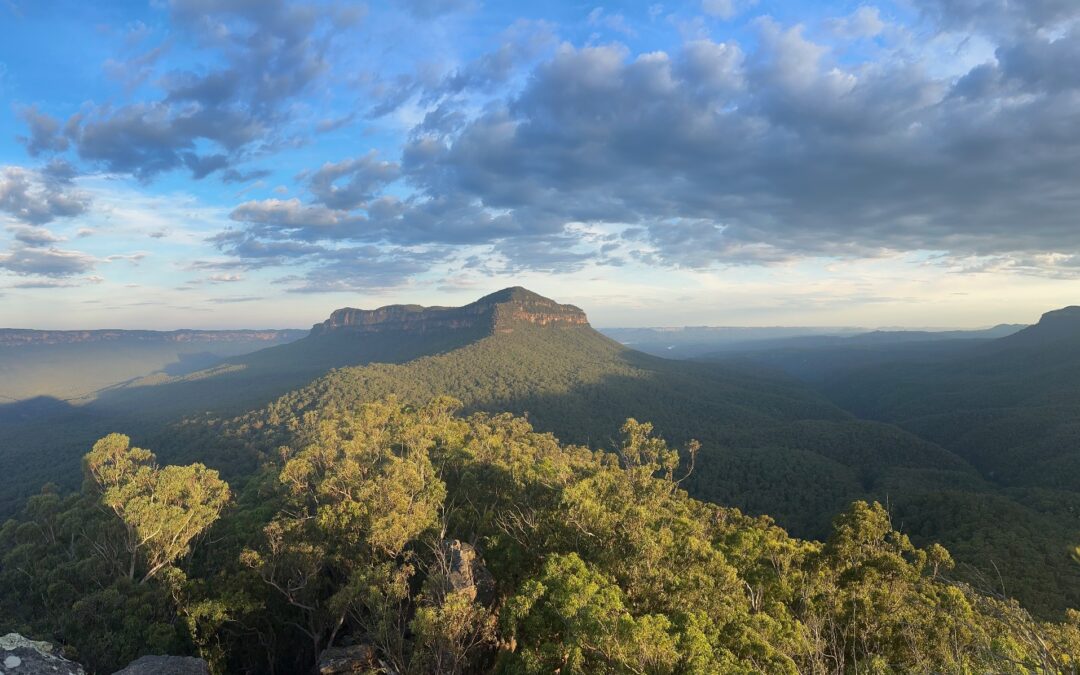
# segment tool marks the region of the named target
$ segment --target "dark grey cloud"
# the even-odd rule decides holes
[[[200,141],[210,141],[226,152],[234,153],[270,132],[267,121],[240,107],[174,106],[159,102],[133,104],[115,109],[105,105],[73,119],[71,135],[81,159],[98,163],[110,172],[129,173],[141,179],[149,179],[160,173],[185,166],[191,169],[193,177],[201,178],[228,165],[225,155],[218,153],[201,157],[196,151]]]
[[[1076,17],[1077,5],[1073,0],[913,0],[913,4],[923,12],[934,24],[949,30],[978,30],[994,35],[1016,35],[1058,23]]]
[[[372,151],[363,156],[339,162],[323,164],[318,170],[306,177],[308,187],[318,202],[333,209],[354,209],[365,205],[377,195],[383,188],[397,179],[400,173],[400,166],[396,163],[379,160],[377,152]]]
[[[224,253],[232,257],[229,261],[198,261],[193,265],[193,269],[249,269],[288,264],[311,259],[326,251],[324,247],[310,243],[284,239],[264,239],[251,232],[244,230],[228,230],[210,238],[211,243]]]
[[[202,52],[219,57],[211,65],[195,64],[186,69],[160,72],[156,81],[164,93],[159,99],[117,106],[105,105],[90,106],[67,121],[65,135],[74,145],[80,158],[114,172],[131,174],[144,180],[174,169],[187,168],[197,180],[219,171],[226,182],[241,182],[246,175],[234,165],[279,146],[297,142],[287,131],[293,112],[289,104],[331,71],[327,53],[335,36],[355,23],[355,11],[334,6],[314,6],[282,0],[208,2],[201,0],[170,0],[165,3],[178,38],[195,44]],[[41,133],[32,133],[27,147],[46,147],[55,134],[51,121],[42,119]],[[161,45],[141,56],[138,78],[146,79],[148,69],[157,67]]]
[[[263,169],[242,170],[233,168],[225,169],[221,174],[221,180],[225,183],[231,184],[240,183],[246,183],[262,179],[272,174],[271,171]]]
[[[68,149],[69,141],[62,133],[62,126],[59,120],[38,110],[37,106],[30,106],[20,111],[20,116],[28,126],[29,136],[17,136],[18,140],[25,145],[27,151],[31,156],[36,157],[43,153],[54,152],[62,152]]]
[[[669,53],[635,54],[620,44],[551,47],[547,39],[509,39],[501,48],[443,76],[404,78],[375,105],[391,110],[411,99],[428,110],[409,134],[396,163],[369,154],[305,173],[302,199],[247,201],[232,212],[236,227],[218,243],[223,252],[237,255],[250,248],[249,260],[304,260],[327,276],[293,281],[311,289],[333,289],[333,274],[342,272],[337,250],[375,246],[395,253],[368,257],[372,278],[342,285],[390,283],[381,271],[398,255],[407,271],[417,250],[446,252],[461,246],[483,246],[503,270],[573,271],[589,264],[618,265],[631,258],[653,265],[706,268],[718,265],[769,264],[811,256],[868,257],[899,251],[946,251],[952,259],[977,256],[1014,261],[1000,266],[1018,271],[1058,266],[1057,274],[1074,274],[1067,262],[1080,245],[1080,78],[1080,29],[1065,22],[1080,19],[1080,4],[1041,0],[1025,5],[994,0],[921,2],[918,6],[940,31],[978,30],[996,46],[995,57],[959,75],[943,75],[933,46],[918,43],[912,33],[890,32],[880,13],[863,8],[827,26],[843,42],[882,35],[909,41],[869,62],[855,62],[794,28],[764,17],[753,22],[758,34],[750,48],[696,37]],[[615,239],[583,236],[576,222],[600,226]],[[1017,30],[1022,26],[1054,26],[1054,30]],[[509,83],[517,83],[510,93],[496,93]],[[274,253],[293,244],[299,251]]]
[[[581,269],[590,263],[602,263],[593,251],[577,250],[581,242],[577,238],[564,235],[557,235],[546,237],[534,237],[501,241],[493,250],[506,260],[505,272],[536,271],[554,273],[564,273],[573,272]]]
[[[696,40],[677,53],[633,56],[620,46],[561,47],[555,57],[538,67],[522,92],[474,118],[455,135],[421,137],[403,150],[404,176],[433,200],[447,197],[497,213],[506,225],[492,237],[555,231],[567,220],[640,225],[654,261],[694,266],[775,261],[809,255],[874,255],[887,250],[946,250],[964,255],[1080,247],[1075,213],[1080,212],[1080,83],[1072,67],[1076,36],[1038,37],[999,48],[999,61],[969,75],[984,83],[935,77],[915,62],[894,59],[847,69],[799,31],[760,20],[760,47],[748,56],[736,47]]]
[[[0,167],[0,213],[6,213],[18,220],[28,224],[40,225],[58,218],[72,217],[84,213],[90,204],[87,195],[70,184],[70,178],[62,164],[51,163],[43,173],[16,166]]]
[[[77,170],[71,163],[64,159],[59,157],[54,157],[40,170],[42,175],[46,181],[56,185],[68,185],[79,175]]]

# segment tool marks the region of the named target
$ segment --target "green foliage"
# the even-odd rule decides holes
[[[217,520],[230,497],[228,485],[218,478],[218,473],[201,465],[156,467],[154,454],[148,450],[130,447],[130,439],[120,434],[111,434],[96,443],[85,459],[86,471],[99,490],[101,503],[113,511],[123,524],[126,531],[125,547],[129,555],[128,579],[134,578],[137,561],[142,558],[146,570],[141,582],[145,582],[188,551],[192,540]]]
[[[647,424],[627,420],[613,454],[564,445],[512,415],[457,417],[455,401],[440,398],[418,408],[393,399],[307,417],[240,494],[235,507],[213,526],[211,538],[182,569],[173,566],[144,585],[126,579],[125,499],[139,501],[138,482],[155,470],[152,457],[116,435],[102,440],[88,456],[88,492],[63,498],[51,489],[28,502],[21,516],[0,530],[0,580],[13,589],[0,595],[0,616],[17,617],[8,627],[66,644],[95,667],[107,668],[137,653],[159,651],[201,653],[221,672],[304,672],[328,645],[361,643],[398,673],[745,673],[1070,672],[1080,656],[1080,613],[1058,624],[1038,622],[1012,600],[983,594],[950,577],[955,564],[947,550],[935,544],[920,548],[897,529],[881,504],[858,501],[837,518],[825,543],[795,539],[771,522],[692,498],[679,487],[688,466]],[[450,542],[474,542],[484,561],[466,574],[451,554]]]
[[[63,497],[50,485],[28,500],[19,519],[7,521],[0,533],[0,628],[47,636],[65,644],[68,654],[95,670],[111,672],[142,654],[183,652],[202,639],[196,627],[222,613],[208,605],[190,608],[176,602],[179,589],[184,585],[184,574],[173,565],[191,552],[195,541],[217,520],[229,498],[229,487],[204,465],[156,467],[151,451],[131,447],[127,437],[115,433],[100,440],[84,459],[88,477],[82,492]],[[185,614],[190,620],[187,627],[177,617]]]

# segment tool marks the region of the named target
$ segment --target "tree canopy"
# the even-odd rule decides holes
[[[94,669],[105,672],[143,650],[202,654],[217,672],[303,672],[313,667],[322,649],[363,644],[377,666],[398,673],[730,673],[1073,672],[1080,656],[1080,613],[1055,624],[1035,619],[1014,601],[974,588],[953,576],[953,559],[941,545],[913,545],[880,503],[857,501],[837,517],[825,541],[794,539],[769,519],[692,498],[682,487],[695,444],[672,448],[646,424],[628,420],[610,453],[562,443],[513,414],[458,414],[460,403],[442,397],[417,407],[392,398],[307,416],[224,509],[230,491],[204,467],[157,467],[151,454],[120,436],[106,436],[88,454],[84,492],[64,497],[51,488],[28,501],[22,513],[0,530],[0,626],[56,640]],[[133,541],[139,574],[127,574]],[[479,575],[490,575],[490,592],[479,590]]]

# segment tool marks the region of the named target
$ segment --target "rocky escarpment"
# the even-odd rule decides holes
[[[534,325],[548,327],[588,326],[588,321],[583,311],[575,306],[561,304],[520,287],[515,287],[499,291],[462,307],[424,307],[417,305],[391,305],[372,310],[345,308],[334,311],[329,319],[313,327],[311,335],[323,335],[336,332],[348,332],[362,334],[397,332],[418,333],[469,330],[505,333],[523,325]]]

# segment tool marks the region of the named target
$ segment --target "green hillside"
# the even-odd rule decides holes
[[[445,393],[462,400],[467,410],[505,411],[526,415],[540,429],[551,431],[564,440],[600,447],[611,442],[627,415],[652,421],[660,432],[681,443],[696,438],[705,446],[689,485],[701,497],[772,516],[801,533],[822,533],[833,515],[854,499],[867,494],[877,482],[901,467],[974,474],[963,461],[940,448],[893,427],[858,421],[792,380],[756,374],[736,368],[665,360],[629,350],[587,327],[554,330],[525,325],[511,333],[491,336],[458,350],[397,365],[381,364],[337,370],[307,386],[283,397],[265,410],[244,417],[237,430],[271,428],[264,441],[272,446],[307,414],[344,409],[390,394],[418,403]]]
[[[512,333],[496,335],[452,352],[397,365],[378,364],[337,370],[260,411],[226,424],[188,427],[198,441],[186,441],[191,448],[211,442],[219,433],[232,441],[223,445],[233,458],[253,450],[267,452],[284,443],[306,416],[333,414],[392,393],[417,404],[440,394],[454,395],[471,411],[506,411],[526,415],[536,427],[576,443],[605,448],[616,436],[623,415],[651,421],[661,433],[678,442],[699,439],[703,445],[686,487],[697,497],[771,517],[803,536],[823,536],[832,517],[857,498],[886,500],[909,532],[921,542],[942,541],[953,548],[962,564],[958,573],[988,588],[1007,590],[1041,612],[1052,616],[1080,603],[1080,568],[1071,557],[1076,531],[1069,518],[1044,508],[1047,496],[1006,490],[985,478],[958,456],[897,426],[856,419],[794,381],[729,365],[668,361],[629,350],[585,327],[555,332],[524,327]]]
[[[1015,603],[957,581],[950,553],[940,546],[915,547],[881,504],[855,503],[837,517],[823,542],[795,539],[768,520],[691,498],[680,487],[685,474],[678,453],[644,424],[627,420],[606,453],[565,445],[511,415],[458,417],[456,402],[443,397],[418,408],[390,399],[307,416],[244,487],[229,486],[203,464],[158,466],[152,453],[115,434],[100,440],[86,456],[87,480],[81,492],[63,495],[47,489],[0,529],[0,628],[49,639],[95,672],[106,673],[145,653],[199,654],[219,673],[291,673],[332,672],[331,655],[351,672],[484,674],[601,673],[668,675],[739,673],[1073,673],[1080,657],[1080,613],[1058,623],[1037,621]]]
[[[1048,487],[1080,492],[1080,399],[1080,310],[1062,316],[1057,312],[1049,313],[1039,324],[970,353],[932,364],[893,363],[854,371],[829,380],[823,389],[832,399],[861,416],[892,421],[957,452],[994,480],[1015,487]]]

